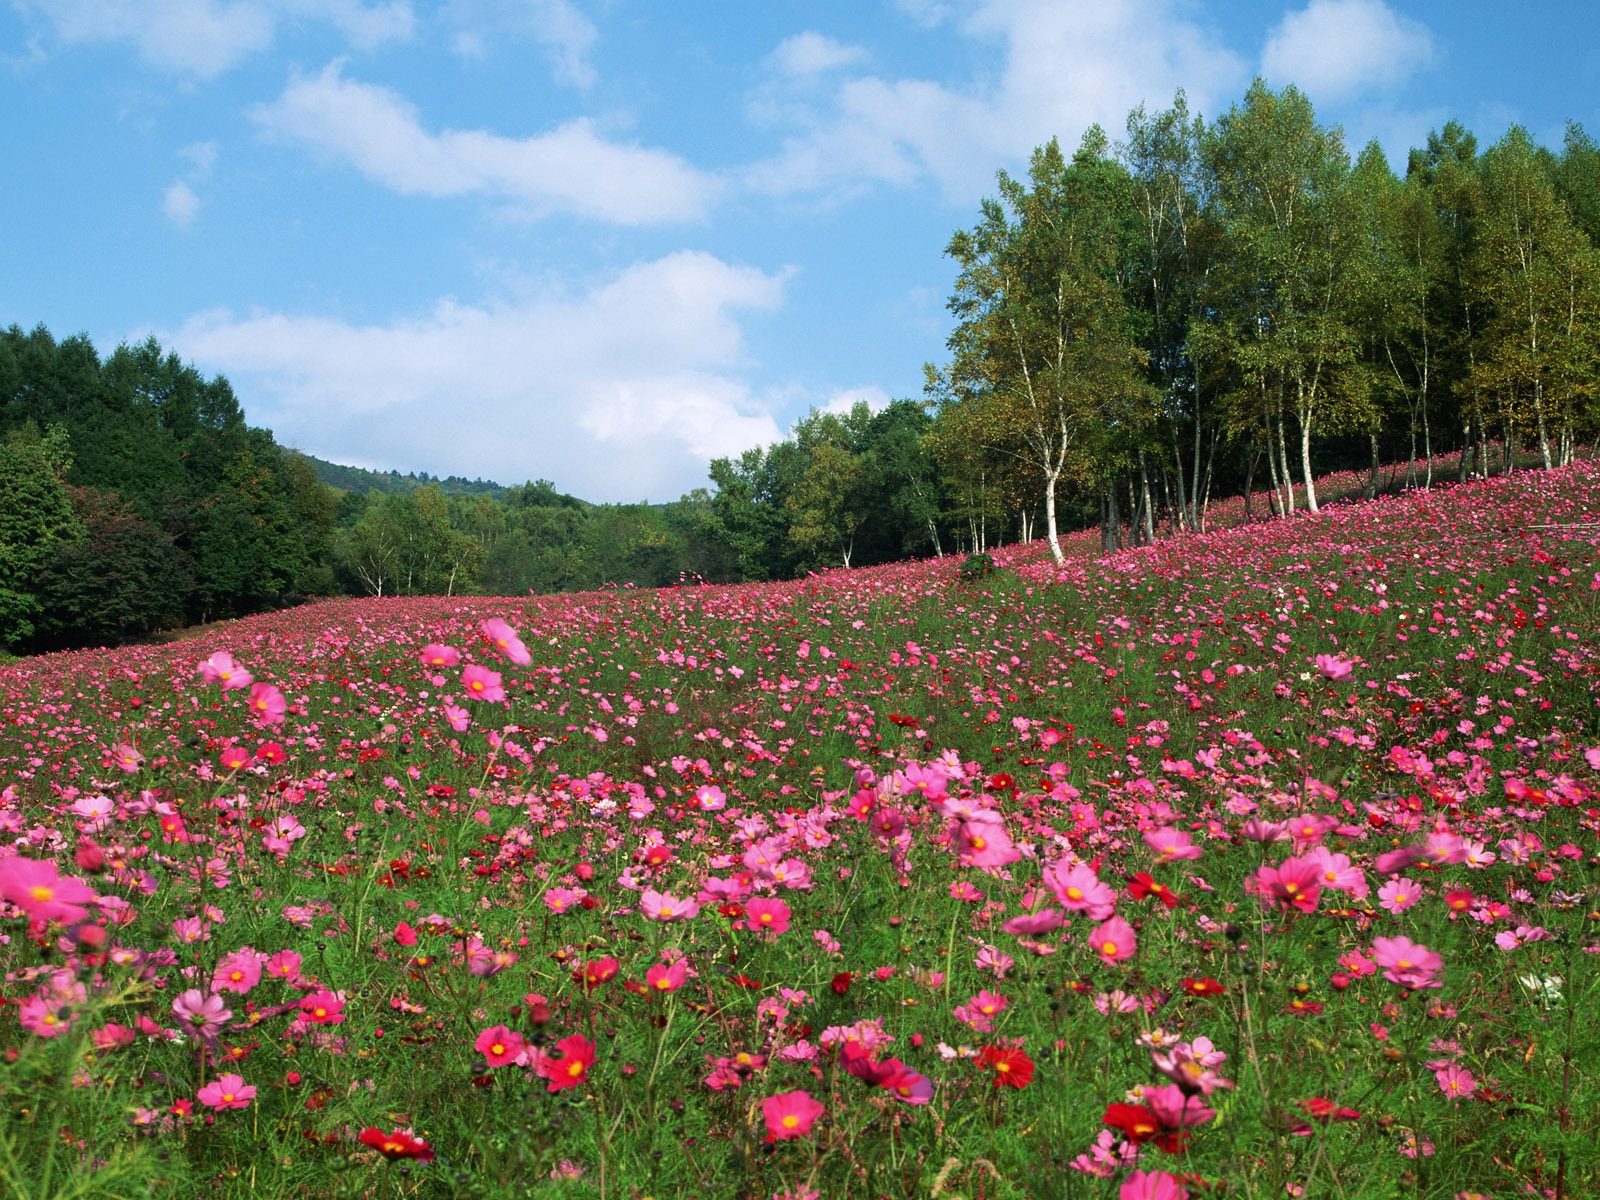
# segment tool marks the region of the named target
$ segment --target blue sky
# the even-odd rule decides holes
[[[785,4],[730,0],[12,0],[0,10],[0,103],[8,114],[0,205],[0,324],[88,333],[102,349],[152,333],[202,369],[231,379],[251,421],[272,428],[282,442],[343,463],[518,481],[540,477],[593,501],[667,500],[705,483],[709,458],[775,440],[811,408],[920,395],[922,363],[943,359],[952,264],[941,253],[953,230],[973,223],[998,169],[1021,170],[1032,148],[1055,134],[1070,148],[1096,120],[1117,137],[1134,103],[1165,108],[1179,86],[1208,118],[1237,103],[1253,75],[1299,84],[1354,147],[1377,137],[1395,162],[1452,116],[1490,144],[1514,121],[1555,147],[1570,117],[1600,136],[1600,7],[1588,3],[1200,0],[859,0]]]

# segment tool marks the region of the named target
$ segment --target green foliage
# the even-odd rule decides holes
[[[991,555],[984,552],[968,554],[962,562],[957,573],[960,580],[967,582],[988,578],[998,573],[1000,569]]]
[[[57,546],[77,539],[82,533],[65,485],[54,469],[62,461],[59,454],[52,456],[32,424],[10,434],[0,446],[0,646],[15,647],[31,641],[45,609],[34,583]]]

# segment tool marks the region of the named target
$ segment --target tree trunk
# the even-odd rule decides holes
[[[1141,490],[1141,503],[1143,511],[1143,536],[1145,544],[1152,544],[1154,540],[1154,527],[1153,508],[1145,453],[1142,448],[1139,453],[1139,474]]]
[[[1059,567],[1064,566],[1064,555],[1059,542],[1056,503],[1056,488],[1059,471],[1046,474],[1045,505],[1047,536],[1053,562]]]
[[[1252,499],[1253,479],[1260,456],[1260,450],[1252,446],[1248,458],[1248,463],[1244,488],[1245,512],[1245,521],[1248,525],[1253,520],[1252,507]]]
[[[1312,410],[1310,402],[1303,395],[1303,384],[1297,385],[1300,390],[1297,406],[1297,417],[1300,428],[1300,450],[1301,464],[1306,490],[1306,502],[1308,510],[1314,515],[1320,511],[1317,498],[1310,457],[1310,449],[1312,422]]]

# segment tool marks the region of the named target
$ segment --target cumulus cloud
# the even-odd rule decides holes
[[[446,196],[481,193],[515,202],[533,214],[570,213],[628,226],[702,218],[715,191],[715,180],[668,151],[609,141],[598,134],[590,121],[581,117],[535,137],[513,138],[478,130],[430,132],[423,128],[416,108],[392,89],[345,79],[337,61],[314,77],[293,79],[278,100],[251,113],[259,128],[275,138],[307,144],[351,165],[371,179],[401,193]]]
[[[1311,0],[1306,8],[1288,13],[1269,35],[1262,54],[1262,73],[1275,84],[1295,84],[1315,102],[1345,98],[1369,90],[1390,90],[1406,82],[1418,70],[1432,62],[1434,47],[1432,32],[1420,22],[1397,13],[1381,0]]]
[[[173,182],[164,192],[161,207],[163,214],[176,226],[181,229],[186,229],[192,225],[200,207],[199,197],[187,183],[180,179]]]
[[[594,23],[569,0],[456,0],[447,11],[446,18],[459,26],[451,42],[456,53],[468,58],[486,57],[496,41],[504,37],[529,37],[544,49],[550,61],[556,81],[583,87],[591,87],[597,77],[590,58],[599,35]]]
[[[748,385],[740,315],[780,307],[788,276],[730,264],[704,253],[681,252],[638,264],[578,295],[551,291],[514,305],[470,305],[444,299],[425,317],[364,326],[329,317],[214,312],[199,314],[161,340],[208,369],[222,372],[251,399],[252,417],[273,428],[281,441],[328,458],[491,477],[507,483],[543,477],[591,500],[670,499],[705,483],[708,459],[779,439],[779,426]]]
[[[18,0],[23,12],[49,25],[63,42],[129,42],[149,65],[178,74],[211,79],[272,45],[280,25],[289,20],[317,21],[333,25],[357,48],[366,49],[387,41],[411,37],[414,18],[405,0],[369,4],[356,0]]]
[[[847,45],[821,34],[809,31],[785,39],[770,55],[768,61],[772,67],[786,76],[797,77],[813,76],[863,61],[866,57],[866,51],[858,46]]]
[[[980,73],[965,83],[855,75],[841,82],[828,103],[795,120],[799,127],[777,155],[748,169],[743,179],[753,190],[772,195],[840,196],[878,184],[907,185],[932,176],[952,199],[965,203],[991,186],[995,167],[1022,164],[1033,147],[1057,135],[1069,149],[1090,125],[1098,122],[1114,137],[1122,130],[1128,111],[1141,102],[1165,108],[1179,87],[1187,89],[1191,110],[1210,113],[1248,80],[1244,63],[1204,28],[1185,16],[1181,0],[981,0],[956,27],[975,47],[998,46],[1001,66],[992,77]],[[908,14],[927,23],[954,19],[944,6],[901,1]]]

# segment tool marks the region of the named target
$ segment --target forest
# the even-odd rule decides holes
[[[1205,528],[1209,505],[1224,496],[1266,491],[1260,519],[1320,507],[1313,479],[1331,469],[1360,467],[1369,486],[1429,487],[1526,466],[1562,466],[1600,431],[1600,146],[1576,123],[1555,150],[1515,126],[1488,148],[1455,121],[1430,135],[1398,172],[1375,142],[1353,154],[1300,91],[1257,83],[1216,120],[1190,114],[1181,92],[1166,111],[1134,110],[1120,139],[1092,127],[1069,157],[1055,141],[1035,150],[1025,178],[999,173],[996,193],[944,249],[954,268],[947,361],[927,366],[924,395],[842,413],[812,410],[782,442],[711,463],[709,485],[666,505],[589,504],[540,479],[516,487],[355,472],[324,483],[314,462],[251,425],[226,378],[207,378],[152,339],[102,355],[85,335],[57,339],[44,327],[0,331],[0,645],[12,652],[133,641],[176,627],[276,608],[318,595],[512,594],[792,578],[808,571],[974,551],[1097,524],[1106,549]]]

